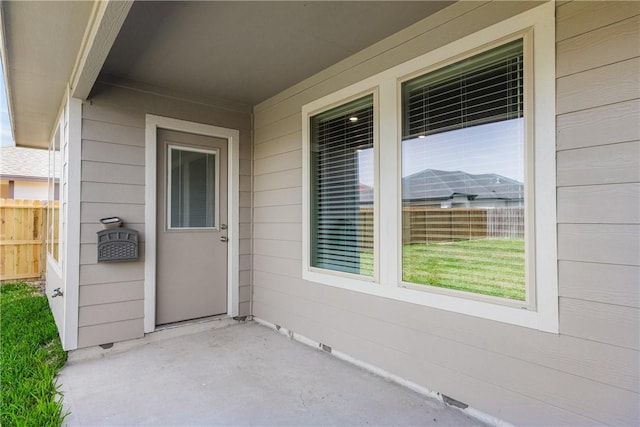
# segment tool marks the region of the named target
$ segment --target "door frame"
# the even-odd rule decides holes
[[[227,177],[228,217],[227,290],[227,317],[237,316],[239,311],[239,130],[210,125],[154,115],[146,114],[145,126],[145,256],[144,303],[144,333],[154,332],[156,328],[156,262],[157,240],[156,232],[157,218],[157,132],[158,128],[226,139],[228,143]]]

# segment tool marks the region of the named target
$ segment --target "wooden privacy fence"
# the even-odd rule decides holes
[[[449,208],[445,209],[437,208],[411,207],[403,207],[403,243],[428,243],[478,239],[487,237],[487,230],[486,209]]]
[[[46,267],[46,247],[47,209],[46,202],[27,200],[0,199],[0,277],[1,281],[40,278],[44,274]],[[55,201],[53,218],[58,218],[57,212],[58,206]],[[54,242],[57,246],[57,233],[58,227],[52,227],[55,232]]]
[[[507,208],[430,208],[421,206],[411,207],[404,206],[402,210],[402,220],[403,244],[426,243],[447,242],[488,238],[524,238],[524,209],[520,207]],[[360,237],[360,247],[372,249],[373,210],[369,207],[361,207],[360,212],[360,220],[363,228]]]

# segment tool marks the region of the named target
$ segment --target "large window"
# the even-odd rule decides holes
[[[60,181],[62,166],[62,157],[60,152],[62,139],[60,127],[59,125],[49,148],[49,166],[47,216],[47,251],[53,258],[56,262],[60,262],[61,219],[60,208]]]
[[[402,278],[405,283],[433,286],[524,301],[526,297],[525,262],[525,164],[524,71],[523,42],[520,38],[402,83],[402,219],[403,233]]]
[[[370,95],[313,116],[311,122],[311,266],[336,271],[369,276],[373,275],[373,106],[373,97]]]
[[[303,279],[372,295],[553,332],[558,331],[557,244],[555,166],[555,66],[554,5],[547,3],[394,67],[303,106]]]

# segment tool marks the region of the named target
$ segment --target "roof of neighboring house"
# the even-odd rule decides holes
[[[427,169],[403,178],[403,200],[437,200],[448,199],[458,195],[465,196],[470,200],[490,199],[515,200],[523,198],[524,186],[522,182],[493,173],[473,175],[463,171],[446,171],[431,169]]]
[[[47,179],[49,168],[49,151],[45,150],[17,147],[0,147],[0,173],[3,178],[11,177],[12,178],[39,179]],[[56,151],[56,164],[59,164],[60,153]],[[59,171],[56,171],[56,177],[59,177]]]
[[[403,200],[407,201],[414,200],[446,200],[458,196],[466,197],[470,200],[519,200],[523,198],[524,186],[521,182],[494,173],[473,175],[462,171],[446,171],[431,169],[426,169],[403,178],[402,182],[403,192]],[[364,203],[373,203],[373,188],[360,182],[359,191],[359,202]]]

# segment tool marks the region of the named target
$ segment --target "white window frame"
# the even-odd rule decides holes
[[[549,2],[413,59],[303,106],[302,111],[303,158],[303,279],[340,288],[554,333],[558,333],[558,314],[555,139],[555,5]],[[525,60],[531,67],[525,86],[531,84],[525,115],[533,116],[531,129],[527,129],[527,145],[532,151],[528,153],[527,191],[534,193],[526,195],[529,225],[526,246],[530,267],[526,277],[533,286],[527,288],[529,301],[513,303],[504,298],[487,297],[465,292],[448,292],[432,287],[423,290],[407,287],[402,281],[401,178],[401,83],[410,78],[459,60],[523,34],[530,39],[524,45]],[[374,254],[374,281],[310,267],[310,117],[368,93],[374,93],[374,132],[377,136],[374,142]]]
[[[62,150],[65,143],[66,133],[65,135],[66,128],[65,117],[66,105],[56,123],[49,147],[49,165],[48,182],[49,186],[48,193],[48,213],[47,258],[49,263],[54,266],[58,275],[62,276],[63,254],[63,246],[65,243],[64,229],[63,225],[64,221],[64,210],[63,206],[66,199],[64,193],[63,166],[65,159],[65,152]],[[54,224],[53,217],[53,212],[56,200],[58,203],[58,221]],[[54,250],[55,246],[55,239],[56,229],[58,233],[58,249],[56,254]],[[56,188],[56,175],[58,175],[57,181],[58,187],[58,199],[55,198]]]

